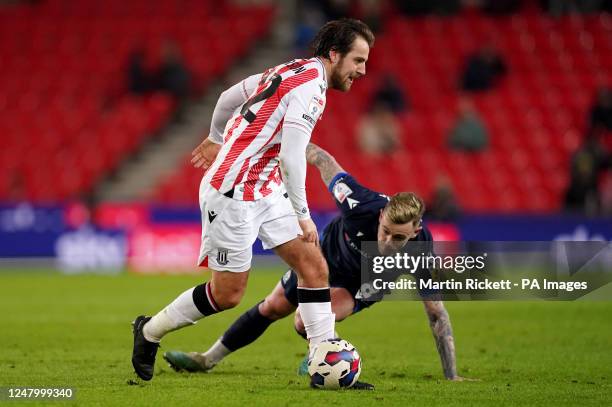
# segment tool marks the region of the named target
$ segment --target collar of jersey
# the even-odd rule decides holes
[[[322,61],[319,57],[315,57],[316,60],[321,64],[323,72],[325,83],[326,81],[326,85],[328,85],[326,69],[325,70],[325,66]]]

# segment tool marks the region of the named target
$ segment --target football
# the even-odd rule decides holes
[[[318,344],[315,349],[313,355],[308,364],[308,372],[313,386],[326,389],[335,389],[351,387],[357,380],[361,372],[361,359],[355,347],[347,341],[342,339],[330,339]]]

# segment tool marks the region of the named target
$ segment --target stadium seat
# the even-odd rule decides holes
[[[267,31],[272,14],[270,6],[236,6],[225,2],[164,0],[154,2],[135,0],[127,2],[121,0],[68,2],[59,0],[0,7],[0,123],[11,123],[2,129],[3,149],[14,154],[5,156],[0,173],[0,199],[9,199],[15,194],[9,189],[16,172],[23,185],[27,198],[36,201],[57,202],[87,194],[103,176],[113,171],[123,160],[131,155],[170,119],[174,106],[173,100],[165,93],[136,98],[127,94],[124,69],[129,53],[138,45],[151,52],[151,64],[158,62],[160,46],[166,38],[173,39],[184,52],[186,64],[193,73],[199,90],[204,90],[210,81],[222,73],[259,38]],[[17,159],[13,157],[38,157],[33,164],[27,158]],[[218,34],[230,30],[230,36]]]

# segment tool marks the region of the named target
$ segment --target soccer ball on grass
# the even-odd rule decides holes
[[[329,339],[318,344],[315,348],[313,354],[308,363],[308,372],[313,386],[326,389],[335,389],[351,387],[357,380],[361,372],[361,359],[355,347],[347,341],[342,339]]]

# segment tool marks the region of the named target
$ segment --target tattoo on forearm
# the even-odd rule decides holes
[[[310,143],[307,147],[306,152],[306,158],[308,163],[317,167],[325,184],[329,184],[335,175],[343,171],[334,158],[327,152],[314,144]]]
[[[444,374],[446,378],[452,378],[457,375],[454,339],[450,320],[447,312],[442,305],[438,305],[435,312],[432,312],[428,307],[428,315],[432,331],[440,357]]]

